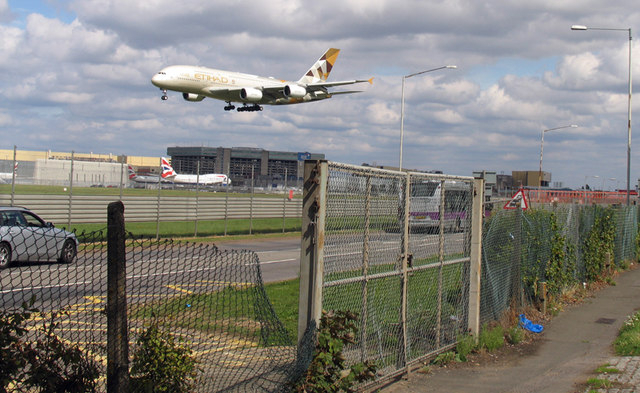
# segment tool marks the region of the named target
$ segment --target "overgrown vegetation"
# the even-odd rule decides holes
[[[376,366],[371,362],[366,361],[355,364],[347,368],[343,352],[345,346],[354,343],[357,330],[356,325],[357,315],[349,311],[323,311],[318,332],[316,349],[310,365],[302,377],[296,384],[293,391],[309,393],[316,392],[356,392],[354,385],[375,378]]]
[[[500,348],[504,345],[504,330],[500,325],[490,328],[485,324],[481,330],[478,337],[478,349],[485,349],[490,352],[494,351]]]
[[[6,392],[19,386],[28,391],[35,391],[43,393],[72,392],[94,392],[96,388],[101,369],[100,364],[87,348],[81,348],[76,344],[66,342],[56,333],[64,313],[40,313],[33,307],[35,297],[28,303],[24,303],[21,310],[13,311],[0,311],[0,392]],[[42,318],[42,325],[30,333],[28,323],[35,314]]]
[[[188,345],[183,342],[177,342],[172,334],[160,328],[158,319],[154,319],[138,338],[135,346],[131,368],[131,377],[130,381],[132,391],[144,393],[159,393],[163,392],[178,393],[186,393],[194,391],[196,378],[199,370],[196,366],[196,359]]]
[[[606,265],[607,255],[612,260],[614,255],[615,235],[616,231],[614,217],[614,211],[612,207],[605,208],[593,207],[596,209],[594,222],[589,231],[584,241],[583,248],[583,257],[585,268],[585,277],[587,281],[592,282],[599,280],[607,267]]]

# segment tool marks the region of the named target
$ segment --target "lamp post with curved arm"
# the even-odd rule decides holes
[[[455,69],[458,67],[455,65],[448,65],[439,67],[418,72],[403,76],[402,79],[402,87],[401,110],[401,117],[400,140],[399,167],[399,171],[403,170],[402,169],[403,159],[403,145],[404,123],[404,94],[405,80],[408,78],[426,73],[443,69]]]
[[[581,31],[590,30],[624,31],[628,31],[629,42],[628,55],[628,109],[628,131],[627,154],[627,168],[626,203],[627,207],[630,203],[630,170],[631,148],[631,142],[632,128],[631,124],[632,112],[631,102],[632,96],[632,33],[631,28],[626,29],[616,28],[589,27],[582,25],[571,25],[571,30]]]
[[[538,188],[540,191],[540,189],[542,185],[542,171],[543,151],[544,135],[546,132],[567,128],[577,128],[578,126],[579,125],[572,124],[571,125],[567,125],[553,128],[547,129],[542,130],[541,137],[541,141],[540,158],[539,171]]]

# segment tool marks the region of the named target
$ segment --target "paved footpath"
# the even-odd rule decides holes
[[[640,361],[636,358],[617,358],[613,354],[611,345],[626,318],[640,307],[640,268],[620,274],[615,280],[617,285],[605,288],[595,293],[594,297],[585,299],[580,305],[569,307],[545,326],[542,340],[536,352],[525,356],[510,364],[492,365],[446,369],[439,369],[431,375],[427,374],[412,373],[408,379],[395,382],[380,390],[383,393],[418,392],[440,393],[470,392],[477,393],[569,393],[580,392],[580,386],[594,376],[593,372],[600,366],[609,363],[626,372],[616,375],[607,375],[607,379],[617,377],[624,379],[624,386],[599,391],[609,393],[640,392]]]
[[[598,379],[605,379],[611,381],[613,386],[609,388],[595,389],[586,389],[585,392],[614,393],[631,393],[640,392],[640,356],[621,357],[617,356],[610,358],[607,362],[611,368],[617,369],[620,373],[604,373],[597,376]]]

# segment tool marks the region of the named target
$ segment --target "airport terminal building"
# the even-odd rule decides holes
[[[171,157],[171,164],[177,173],[196,174],[200,164],[200,173],[223,173],[228,175],[234,185],[249,185],[253,173],[254,185],[265,187],[275,184],[283,183],[286,175],[287,183],[291,185],[303,178],[303,164],[305,159],[324,160],[326,155],[317,153],[272,151],[259,148],[239,147],[230,148],[220,147],[169,147],[166,154]]]
[[[286,183],[290,186],[295,186],[303,177],[303,164],[306,159],[325,159],[324,154],[301,152],[270,151],[258,148],[239,147],[235,148],[215,147],[169,147],[165,156],[170,157],[172,166],[177,173],[186,174],[197,174],[200,167],[200,174],[211,173],[223,173],[229,176],[234,186],[251,186],[252,174],[255,187],[271,187],[284,185],[286,175]],[[98,186],[117,186],[121,182],[128,183],[127,165],[131,165],[139,175],[160,175],[160,157],[149,157],[87,153],[15,150],[17,183],[24,184],[57,185],[65,186],[69,184],[70,174],[73,173],[73,184],[81,187]],[[14,159],[14,150],[0,150],[0,173],[7,175],[12,171]],[[9,178],[0,181],[6,183]]]

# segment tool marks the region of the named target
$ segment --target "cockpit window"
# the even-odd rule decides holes
[[[161,71],[157,73],[161,75],[166,75],[166,73]]]

